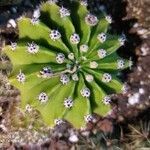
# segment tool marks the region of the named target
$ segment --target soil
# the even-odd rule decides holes
[[[149,0],[94,0],[93,2],[89,1],[90,5],[89,9],[91,9],[93,13],[98,13],[102,10],[106,11],[113,17],[113,22],[111,32],[120,34],[123,33],[126,35],[127,39],[125,46],[119,49],[119,54],[127,58],[131,58],[133,61],[133,66],[129,69],[122,72],[121,76],[122,80],[126,82],[128,86],[127,93],[125,94],[114,95],[113,98],[114,104],[114,108],[111,114],[111,118],[102,119],[98,116],[99,120],[96,124],[88,124],[88,131],[93,132],[98,131],[118,133],[117,128],[120,127],[122,128],[124,136],[128,133],[128,129],[126,128],[128,124],[136,124],[140,120],[145,121],[149,121],[148,117],[150,113],[150,71],[149,67],[150,61],[150,17],[149,13],[150,4]],[[5,135],[12,130],[11,124],[12,122],[12,115],[20,99],[18,91],[11,86],[7,84],[7,76],[11,70],[11,66],[8,67],[9,60],[4,55],[0,55],[0,87],[0,125],[5,125],[0,127],[1,139],[6,137]],[[30,17],[33,11],[40,2],[41,1],[33,1],[27,0],[20,3],[5,6],[1,4],[0,9],[0,50],[6,44],[17,39],[17,33],[16,29],[12,27],[8,27],[8,21],[10,18],[17,19],[21,14],[25,14]],[[66,125],[62,127],[57,128],[52,131],[48,129],[46,135],[47,139],[44,139],[40,144],[36,141],[37,144],[28,144],[24,141],[21,142],[25,144],[9,144],[0,144],[0,149],[2,145],[3,145],[2,149],[13,149],[15,146],[15,149],[19,149],[24,145],[22,149],[40,149],[40,147],[44,148],[57,149],[63,149],[65,150],[70,149],[75,146],[77,149],[77,144],[76,146],[70,142],[68,140],[70,130],[72,130],[80,137],[80,141],[84,141],[85,146],[88,143],[86,138],[83,140],[81,134],[73,129],[70,125]],[[137,100],[134,105],[128,102],[132,99]],[[62,1],[63,4],[66,5],[66,3]],[[80,146],[84,143],[79,143]],[[121,142],[120,136],[119,138],[120,142]],[[62,134],[63,136],[58,135]]]

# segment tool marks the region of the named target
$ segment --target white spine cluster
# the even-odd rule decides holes
[[[75,59],[74,54],[75,53],[70,53],[69,52],[68,57],[70,60],[74,60]]]
[[[112,80],[112,76],[108,73],[104,73],[102,78],[102,82],[107,83],[111,81]]]
[[[92,61],[91,63],[90,61],[90,68],[94,69],[98,67],[98,63],[96,61]]]
[[[105,51],[107,50],[101,49],[100,49],[97,51],[99,58],[103,58],[106,57],[107,52]]]
[[[86,88],[83,88],[80,92],[82,96],[87,98],[91,96],[90,95],[91,93],[89,88],[85,87]]]
[[[31,20],[31,24],[34,25],[38,24],[39,23],[39,19],[37,18],[32,18]]]
[[[53,74],[53,72],[51,68],[49,67],[44,67],[40,72],[41,77],[46,78],[51,77]]]
[[[73,74],[72,75],[72,80],[74,81],[78,81],[79,79],[78,75],[75,73]]]
[[[73,99],[70,97],[66,98],[65,98],[64,102],[64,106],[67,108],[71,108],[73,105]]]
[[[54,121],[55,125],[60,125],[65,122],[61,119],[55,119]]]
[[[87,52],[89,48],[88,45],[84,44],[80,46],[80,52],[82,52],[86,53]]]
[[[92,82],[94,79],[95,78],[91,75],[89,74],[85,76],[87,82]]]
[[[41,103],[44,103],[48,101],[48,95],[44,92],[43,92],[39,94],[38,99]]]
[[[111,100],[110,96],[105,96],[102,101],[104,101],[102,102],[106,105],[110,104]]]
[[[80,38],[78,34],[77,33],[73,33],[75,34],[72,34],[70,38],[70,42],[73,44],[78,44],[80,42]]]
[[[61,18],[68,16],[70,16],[70,11],[67,9],[63,7],[62,6],[59,10],[59,11]]]
[[[118,39],[119,41],[121,46],[123,46],[124,45],[126,40],[126,36],[124,34]]]
[[[119,69],[123,69],[125,65],[125,61],[123,59],[119,59],[118,61],[117,59],[117,68]]]
[[[30,113],[30,111],[31,113],[33,109],[32,109],[31,105],[27,104],[25,108],[25,111]]]
[[[109,22],[107,23],[110,23],[111,25],[112,21],[112,17],[108,15],[104,18]]]
[[[56,57],[56,62],[60,64],[64,63],[65,59],[65,55],[62,53],[58,53]]]
[[[87,114],[89,115],[84,116],[84,119],[86,123],[93,122],[94,118],[91,114]]]
[[[59,31],[57,30],[51,30],[49,35],[51,40],[55,41],[61,38],[61,35]]]
[[[11,49],[12,51],[16,50],[17,47],[17,43],[15,42],[11,42]]]
[[[86,25],[87,24],[90,26],[95,26],[98,22],[98,18],[95,16],[91,14],[88,14],[85,18]]]
[[[17,77],[17,79],[20,83],[24,83],[26,79],[26,78],[25,74],[20,71],[21,72],[17,75],[16,79]]]
[[[30,54],[34,54],[38,53],[39,49],[39,47],[36,43],[32,42],[33,43],[28,43],[27,50]]]
[[[126,94],[128,90],[128,88],[127,84],[123,84],[122,89],[121,90],[123,94]]]
[[[16,28],[17,26],[16,21],[13,19],[9,19],[11,20],[8,20],[7,28],[11,28],[10,27]]]
[[[106,41],[107,37],[108,36],[104,33],[100,33],[99,35],[98,33],[97,39],[102,43],[104,43]]]
[[[62,84],[67,84],[70,80],[69,76],[66,74],[62,74],[60,77],[60,82],[61,80]]]

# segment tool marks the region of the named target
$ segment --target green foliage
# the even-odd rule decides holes
[[[13,70],[9,79],[10,83],[19,89],[21,93],[22,107],[29,110],[29,106],[39,111],[44,120],[48,125],[52,126],[61,124],[65,120],[69,121],[77,128],[85,126],[87,122],[94,121],[93,113],[96,113],[105,117],[110,110],[110,94],[115,93],[120,93],[124,88],[123,84],[117,77],[118,72],[129,66],[129,62],[119,57],[116,51],[120,46],[124,45],[125,38],[120,36],[115,35],[113,36],[107,33],[108,28],[111,21],[111,17],[106,15],[101,15],[99,18],[91,14],[87,9],[86,3],[82,1],[80,2],[69,2],[70,10],[63,7],[59,7],[54,1],[49,1],[40,5],[41,13],[38,19],[38,9],[32,19],[24,17],[18,19],[19,39],[18,43],[12,43],[4,48],[4,52],[8,55],[13,65]]]

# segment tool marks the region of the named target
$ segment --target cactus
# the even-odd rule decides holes
[[[98,17],[90,13],[87,8],[87,4],[84,0],[79,2],[75,1],[68,2],[70,7],[71,8],[59,7],[56,3],[56,1],[51,0],[41,4],[40,8],[34,13],[33,18],[22,17],[18,19],[19,38],[18,42],[4,47],[4,51],[8,56],[12,62],[13,68],[12,72],[9,78],[10,83],[19,89],[21,93],[21,107],[24,109],[33,108],[39,111],[44,121],[50,126],[62,124],[66,120],[71,123],[77,128],[83,127],[87,124],[85,123],[94,121],[94,113],[98,114],[105,117],[111,109],[110,106],[111,100],[110,95],[113,93],[119,93],[125,90],[124,84],[117,78],[117,74],[123,69],[129,67],[129,61],[120,58],[116,51],[120,47],[124,45],[125,37],[117,35],[110,35],[107,31],[112,20],[110,16],[103,13]]]

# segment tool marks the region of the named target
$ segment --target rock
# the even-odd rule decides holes
[[[69,137],[69,141],[73,143],[77,143],[79,140],[77,136],[78,135],[73,134]]]

